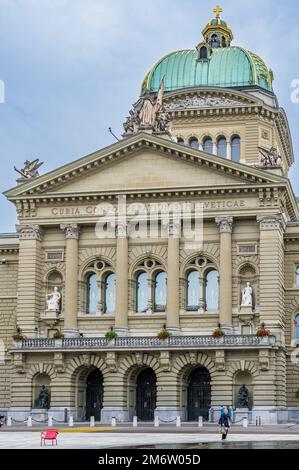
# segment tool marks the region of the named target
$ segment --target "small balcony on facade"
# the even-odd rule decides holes
[[[249,349],[272,348],[277,346],[275,336],[262,337],[258,337],[254,335],[227,335],[219,338],[211,336],[170,336],[169,338],[161,340],[155,337],[118,337],[111,341],[103,337],[90,337],[68,338],[55,339],[49,338],[39,338],[25,339],[15,342],[10,350],[13,352],[24,352],[59,351],[63,352],[86,351],[110,351],[163,350],[187,350],[210,349]]]

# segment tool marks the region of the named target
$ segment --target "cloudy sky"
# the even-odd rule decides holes
[[[5,103],[0,105],[0,193],[14,185],[16,177],[13,166],[21,167],[26,159],[40,158],[45,163],[41,172],[48,171],[112,143],[114,138],[106,131],[110,125],[118,136],[122,131],[121,124],[139,93],[141,83],[148,69],[163,55],[173,50],[194,47],[201,39],[201,31],[212,15],[216,2],[204,0],[103,0],[0,0],[0,78],[5,84]],[[296,0],[279,1],[275,0],[224,0],[220,2],[224,10],[223,17],[230,24],[235,36],[234,44],[245,47],[260,54],[274,71],[275,77],[274,84],[280,103],[287,111],[293,136],[295,152],[299,145],[299,134],[297,128],[299,105],[291,102],[291,81],[299,79],[298,34],[299,9]],[[14,207],[0,196],[0,232],[13,231],[16,220]],[[299,196],[299,183],[298,179],[299,157],[291,172],[292,181]]]

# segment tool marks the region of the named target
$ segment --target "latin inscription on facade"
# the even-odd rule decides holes
[[[76,206],[60,206],[49,208],[38,208],[38,216],[42,217],[44,216],[56,218],[67,217],[89,217],[96,216],[100,213],[99,210],[100,205]],[[238,199],[227,199],[223,200],[219,199],[220,200],[190,201],[192,205],[196,204],[200,204],[204,211],[215,211],[232,209],[233,210],[256,207],[255,199],[248,200]],[[150,205],[146,203],[146,207],[150,212]],[[173,203],[169,202],[170,206]]]

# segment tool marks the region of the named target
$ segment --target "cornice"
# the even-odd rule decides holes
[[[287,117],[283,108],[280,108],[278,113],[276,117],[276,122],[277,128],[283,147],[289,166],[291,166],[294,162],[294,154],[291,134]]]
[[[197,150],[185,147],[168,140],[154,136],[141,133],[133,137],[123,140],[119,143],[109,147],[100,152],[84,157],[79,160],[33,180],[16,187],[4,193],[9,200],[15,200],[26,197],[30,204],[30,199],[37,195],[47,194],[55,188],[62,187],[64,183],[86,175],[104,166],[119,161],[133,153],[148,148],[171,157],[175,157],[183,161],[214,170],[223,172],[240,180],[247,181],[251,183],[268,183],[281,181],[281,177],[272,174],[270,175],[261,170],[250,167],[250,166],[222,159],[216,156]]]

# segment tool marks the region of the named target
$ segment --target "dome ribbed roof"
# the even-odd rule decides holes
[[[214,48],[212,52],[209,60],[198,60],[198,52],[196,49],[192,50],[183,50],[170,53],[157,62],[154,66],[148,73],[144,80],[142,87],[142,94],[148,91],[153,92],[157,92],[163,77],[166,92],[189,88],[207,87],[238,88],[257,86],[272,92],[272,74],[262,59],[257,55],[240,47],[235,46],[223,48]]]

